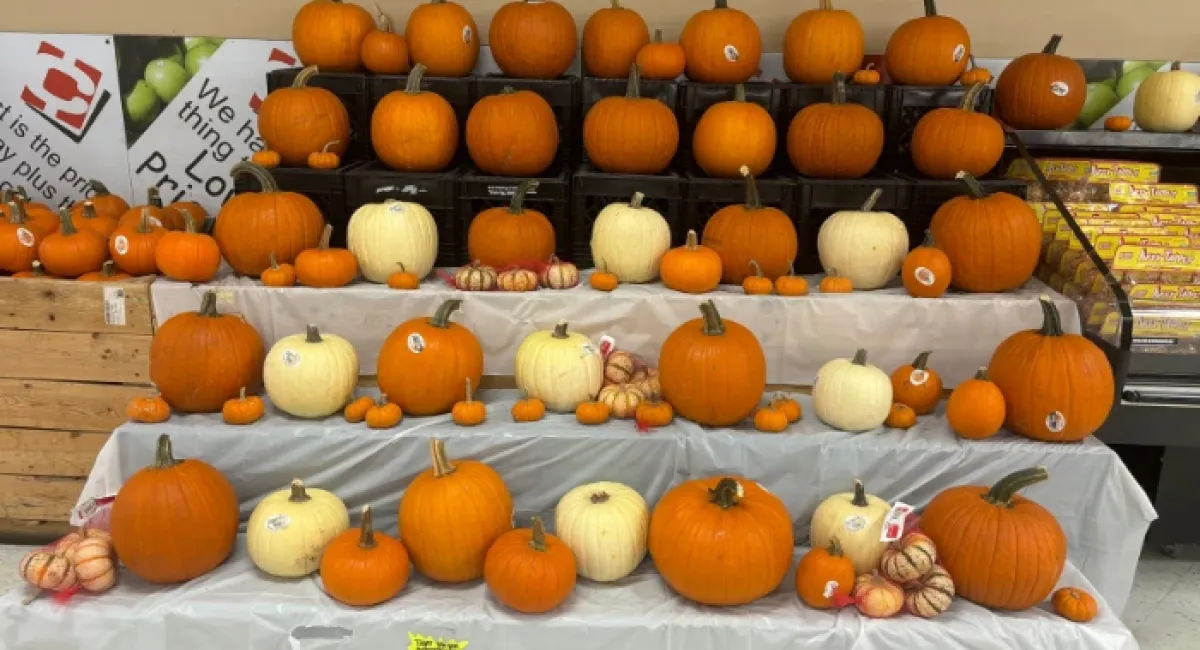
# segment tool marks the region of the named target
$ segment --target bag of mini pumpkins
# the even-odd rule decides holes
[[[26,554],[18,564],[18,573],[22,580],[30,586],[30,594],[25,601],[26,605],[45,591],[53,592],[55,602],[66,603],[78,592],[100,594],[112,588],[116,581],[118,561],[108,529],[109,513],[113,497],[105,497],[98,499],[90,499],[75,512],[83,518],[83,526],[56,541]]]

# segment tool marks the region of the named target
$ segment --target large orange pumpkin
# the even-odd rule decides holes
[[[257,180],[261,188],[260,192],[244,192],[233,197],[222,207],[213,229],[213,235],[225,259],[235,271],[245,276],[258,277],[271,265],[271,253],[278,264],[292,264],[297,255],[304,250],[315,247],[320,240],[325,223],[318,207],[306,196],[292,192],[281,192],[271,173],[255,163],[244,161],[235,165],[231,171],[231,177],[247,173]]]
[[[660,382],[664,399],[674,407],[677,414],[704,426],[725,427],[742,422],[759,406],[766,383],[765,357],[760,343],[752,332],[741,324],[721,318],[714,303],[709,299],[700,305],[701,318],[689,320],[674,330],[663,343],[659,357]]]
[[[1002,292],[1020,287],[1031,277],[1040,256],[1042,239],[1041,228],[1032,210],[1026,202],[1011,194],[999,192],[989,195],[970,174],[961,173],[957,176],[968,188],[969,194],[956,197],[939,207],[932,218],[930,230],[937,246],[945,252],[951,263],[953,286],[969,292]]]
[[[457,152],[459,129],[456,114],[448,102],[438,94],[421,90],[421,81],[426,70],[423,64],[418,64],[407,77],[405,90],[388,93],[374,108],[371,124],[371,140],[374,151],[385,164],[400,171],[415,173],[437,172],[447,168]]]
[[[506,75],[518,78],[553,79],[565,74],[577,54],[577,28],[571,13],[560,4],[551,0],[514,0],[503,5],[493,16],[489,28],[489,45],[496,64]]]
[[[478,168],[487,173],[505,176],[534,176],[546,170],[553,161],[559,146],[559,135],[557,121],[553,110],[543,97],[531,91],[516,91],[506,86],[501,94],[484,97],[473,106],[467,118],[466,131],[466,142],[469,155]]]
[[[310,0],[299,11],[293,19],[292,30],[292,43],[303,66],[318,66],[326,72],[352,72],[360,67],[362,42],[376,26],[369,12],[359,5],[341,0]]]
[[[567,599],[575,587],[577,568],[573,550],[556,536],[546,533],[541,518],[534,516],[530,529],[514,529],[503,534],[487,552],[484,574],[488,590],[504,605],[519,612],[531,614],[545,613],[555,608]]]
[[[535,210],[524,208],[523,203],[527,194],[538,186],[536,181],[529,180],[519,183],[508,206],[485,209],[472,220],[467,233],[468,258],[497,269],[547,261],[554,254],[556,242],[554,227],[545,215]]]
[[[719,178],[739,178],[741,166],[747,166],[754,175],[760,175],[766,171],[774,158],[777,140],[775,125],[768,111],[758,104],[747,102],[744,87],[739,83],[734,90],[734,99],[712,105],[705,111],[696,125],[692,139],[692,154],[697,165],[709,176]]]
[[[1066,127],[1075,121],[1083,107],[1088,95],[1087,81],[1082,67],[1075,60],[1055,53],[1063,36],[1055,34],[1041,52],[1022,55],[1005,67],[997,80],[995,99],[997,116],[1013,128],[1051,130]]]
[[[924,0],[925,15],[905,22],[893,32],[886,46],[885,57],[887,72],[896,85],[943,86],[954,84],[968,66],[971,53],[971,43],[969,33],[961,23],[953,18],[937,15],[935,0]]]
[[[263,341],[256,330],[238,315],[218,314],[216,307],[216,293],[210,290],[204,294],[199,311],[178,313],[160,326],[153,338],[150,351],[150,379],[173,410],[191,413],[218,413],[226,401],[238,397],[243,389],[249,394],[256,394],[261,387],[265,350]]]
[[[1106,420],[1114,403],[1115,389],[1112,368],[1104,353],[1093,343],[1081,335],[1063,333],[1058,309],[1048,297],[1042,295],[1040,302],[1043,313],[1043,324],[1040,330],[1027,330],[1013,334],[998,346],[988,367],[992,380],[1003,394],[1006,407],[1005,427],[1017,434],[1048,442],[1075,442],[1092,435]]]
[[[992,486],[960,486],[944,490],[933,499],[923,513],[920,524],[923,533],[933,540],[938,552],[938,560],[952,576],[957,595],[980,605],[995,609],[1021,611],[1034,607],[1049,597],[1064,569],[1067,552],[1067,541],[1061,527],[1052,514],[1040,505],[1017,494],[1021,489],[1048,479],[1047,469],[1041,467],[1013,473]]]
[[[590,162],[602,171],[610,173],[639,174],[658,174],[666,168],[674,157],[678,147],[679,133],[678,124],[674,112],[658,99],[639,97],[640,71],[638,65],[630,66],[627,90],[624,96],[606,97],[595,104],[587,113],[583,127],[583,143]]]
[[[111,508],[110,532],[115,550],[125,568],[147,582],[163,584],[183,582],[200,576],[219,566],[232,552],[237,537],[239,521],[239,502],[234,488],[220,472],[205,462],[193,459],[178,460],[173,456],[170,438],[165,433],[158,438],[155,463],[133,474],[121,487]]]
[[[792,521],[783,502],[754,481],[739,477],[714,477],[687,481],[667,492],[654,508],[649,524],[648,549],[657,570],[670,587],[684,597],[703,605],[726,606],[746,604],[770,594],[779,586],[792,562],[794,541]]]
[[[798,252],[797,232],[791,218],[778,208],[764,206],[761,202],[753,175],[744,165],[741,170],[746,183],[746,204],[727,206],[716,212],[705,224],[702,237],[703,245],[717,252],[722,261],[722,283],[739,284],[748,277],[760,274],[772,280],[789,274]]]
[[[511,496],[500,475],[482,462],[471,460],[447,461],[442,440],[430,439],[432,466],[413,479],[401,498],[399,509],[399,532],[417,570],[432,581],[456,583],[471,581],[483,577],[486,552],[498,538],[513,527],[513,508]]]
[[[257,119],[259,132],[268,149],[277,152],[285,166],[306,167],[309,154],[319,152],[330,152],[342,157],[350,143],[349,117],[346,108],[339,98],[327,89],[306,85],[319,70],[314,66],[309,66],[296,76],[290,88],[279,88],[269,94],[260,106]],[[313,0],[328,5],[332,0]]]
[[[812,104],[798,112],[789,125],[787,136],[787,152],[792,164],[800,173],[817,178],[851,179],[863,177],[874,168],[882,152],[884,141],[884,127],[882,121],[875,112],[861,105],[845,102],[845,76],[839,72],[834,74],[832,102]]]
[[[865,39],[862,25],[852,12],[832,8],[832,0],[819,0],[818,8],[804,11],[792,21],[785,32],[783,46],[783,66],[788,78],[796,83],[826,83],[837,72],[850,76],[861,67],[864,55]]]
[[[976,83],[965,92],[958,108],[939,108],[925,114],[917,123],[911,140],[911,153],[914,164],[922,174],[935,179],[953,179],[961,170],[975,176],[983,176],[992,170],[1000,160],[1005,144],[1003,129],[991,115],[975,112],[975,102],[987,83]]]
[[[760,30],[752,18],[740,10],[729,8],[726,0],[714,0],[714,8],[697,12],[685,23],[680,38],[680,44],[686,55],[686,75],[690,81],[713,83],[745,83],[758,73],[762,50],[762,38]]]
[[[591,15],[584,26],[582,36],[582,57],[583,67],[587,75],[605,78],[620,78],[629,71],[640,49],[650,41],[649,30],[644,20],[636,11],[622,7],[619,0],[610,0],[611,7],[601,8]]]
[[[414,8],[407,22],[405,35],[412,64],[425,64],[429,76],[452,77],[467,77],[474,69],[480,48],[480,41],[477,27],[470,13],[458,3],[448,0],[431,0]]]
[[[468,328],[450,321],[451,314],[462,305],[461,299],[448,299],[440,306],[431,318],[419,317],[411,319],[397,326],[386,339],[380,351],[377,366],[378,383],[381,391],[406,414],[424,416],[449,413],[456,402],[465,400],[465,386],[468,381],[474,386],[480,386],[483,366],[483,353],[479,341]]]

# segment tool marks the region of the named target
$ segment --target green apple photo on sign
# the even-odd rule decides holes
[[[126,133],[126,144],[132,145],[163,110],[183,89],[219,48],[224,39],[204,37],[117,36],[114,40]]]

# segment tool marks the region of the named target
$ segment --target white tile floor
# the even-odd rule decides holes
[[[1156,551],[1146,550],[1139,563],[1132,595],[1123,618],[1133,631],[1143,650],[1197,650],[1200,646],[1200,562],[1168,559]],[[17,565],[22,555],[33,547],[0,545],[0,595],[18,586]]]

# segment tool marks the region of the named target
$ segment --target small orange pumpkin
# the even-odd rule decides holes
[[[145,423],[159,423],[167,421],[172,413],[168,404],[156,390],[153,395],[135,398],[130,401],[126,408],[126,415],[131,421]]]
[[[385,429],[394,427],[401,421],[403,414],[399,405],[388,401],[386,394],[381,394],[379,400],[370,407],[367,411],[364,418],[368,427],[374,429]]]
[[[358,266],[356,258],[345,248],[329,248],[333,225],[326,224],[321,239],[317,248],[303,251],[296,256],[295,267],[297,279],[301,285],[312,287],[329,288],[346,286],[358,276]]]
[[[252,154],[250,161],[266,169],[279,167],[282,161],[281,155],[278,151],[270,150],[262,150]]]
[[[922,351],[911,364],[903,365],[895,370],[890,377],[893,389],[894,401],[909,406],[918,415],[926,415],[932,413],[941,398],[943,387],[943,382],[939,374],[926,366],[932,351]]]
[[[989,69],[978,66],[973,55],[968,55],[969,69],[963,72],[959,79],[959,83],[968,87],[979,83],[988,84],[992,81],[993,76]]]
[[[615,290],[619,285],[619,279],[615,274],[607,272],[606,267],[601,259],[598,270],[593,271],[589,278],[589,286],[594,289],[599,291],[610,292]]]
[[[1127,116],[1113,116],[1105,119],[1104,123],[1104,127],[1107,131],[1118,132],[1128,131],[1133,127],[1133,122],[1131,118]]]
[[[777,141],[775,124],[767,110],[761,106],[747,101],[744,86],[740,83],[735,86],[733,100],[717,103],[707,109],[696,124],[692,139],[692,154],[696,163],[708,176],[716,178],[742,178],[741,167],[749,167],[751,174],[757,176],[764,173],[774,159]]]
[[[644,79],[659,80],[674,80],[683,74],[686,66],[686,57],[682,48],[678,43],[667,43],[662,41],[662,29],[655,29],[653,41],[643,46],[636,55],[635,62],[639,67]]]
[[[292,42],[298,57],[304,66],[318,66],[330,72],[354,72],[362,62],[362,42],[375,27],[374,21],[368,11],[355,3],[342,0],[309,0],[295,15],[292,25]]]
[[[136,225],[132,224],[123,225],[114,230],[108,244],[109,252],[112,259],[121,270],[134,276],[153,275],[158,271],[156,256],[157,247],[167,232],[164,228],[151,224],[149,210],[144,210],[141,218]]]
[[[893,403],[885,422],[886,426],[899,429],[908,429],[915,425],[916,421],[916,414],[911,407],[901,403]]]
[[[222,419],[225,423],[233,425],[247,425],[255,422],[262,418],[265,412],[265,403],[261,397],[251,395],[247,395],[245,387],[241,387],[238,398],[230,399],[222,405]]]
[[[84,201],[73,206],[71,210],[73,224],[78,230],[87,229],[92,230],[107,238],[117,228],[119,217],[103,216],[99,214],[91,201]]]
[[[375,406],[375,400],[367,395],[354,400],[347,405],[343,412],[346,421],[350,423],[360,423],[364,421],[367,413],[371,408]]]
[[[852,77],[852,83],[859,85],[878,85],[881,81],[881,76],[879,71],[874,68],[874,64],[868,64],[865,68],[855,71]]]
[[[380,100],[372,112],[370,138],[373,150],[384,164],[399,171],[411,173],[430,173],[442,171],[451,163],[458,149],[460,133],[458,118],[449,102],[439,94],[422,89],[422,82],[427,71],[423,64],[418,63],[408,76],[404,90],[390,92]]]
[[[772,400],[772,404],[775,408],[784,412],[787,416],[789,423],[793,423],[801,419],[802,415],[802,407],[798,402],[787,395],[783,393],[777,393]]]
[[[999,388],[989,380],[986,367],[980,367],[974,378],[959,384],[952,392],[947,402],[946,416],[949,426],[959,437],[975,440],[985,439],[997,434],[1003,426],[1006,416],[1006,406],[1004,397]]]
[[[171,231],[164,234],[155,250],[155,259],[157,267],[163,275],[173,280],[197,283],[207,282],[215,276],[220,268],[222,256],[218,245],[212,236],[197,232],[193,219],[187,219],[184,231]]]
[[[554,79],[560,77],[569,69],[579,50],[577,43],[577,29],[572,13],[562,5],[552,0],[513,0],[502,5],[492,17],[489,28],[489,46],[496,64],[508,77],[535,79]]]
[[[643,18],[635,11],[621,6],[620,0],[610,0],[612,6],[599,9],[588,18],[582,30],[581,58],[584,71],[589,76],[605,78],[619,78],[625,75],[633,64],[638,53],[650,40],[648,28]]]
[[[756,260],[751,259],[749,263],[754,270],[754,275],[747,276],[742,282],[743,291],[748,295],[768,295],[772,292],[773,284],[771,280],[763,276],[761,267]]]
[[[707,83],[744,83],[758,73],[762,51],[762,35],[753,18],[739,10],[728,7],[727,0],[714,0],[714,8],[695,13],[684,25],[679,42],[686,55],[686,73],[689,80]]]
[[[835,607],[837,597],[848,598],[854,586],[856,576],[852,561],[844,555],[837,536],[832,536],[828,548],[812,549],[802,557],[796,569],[795,586],[798,596],[806,605],[815,609],[829,609]]]
[[[562,540],[546,532],[540,517],[534,516],[531,529],[513,529],[500,536],[487,551],[484,567],[484,578],[489,591],[504,605],[519,612],[533,614],[548,612],[561,604],[568,598],[575,587],[577,568],[573,551]]]
[[[674,420],[674,411],[672,406],[664,401],[642,400],[635,409],[635,422],[641,426],[654,428],[666,426]]]
[[[1056,614],[1073,622],[1080,623],[1087,623],[1094,619],[1098,612],[1098,605],[1094,597],[1084,590],[1071,587],[1058,589],[1052,596],[1052,605]]]
[[[404,544],[388,535],[374,530],[370,505],[363,505],[360,528],[345,531],[331,541],[323,551],[320,568],[321,581],[326,592],[336,600],[354,607],[369,607],[389,600],[401,592],[409,579],[411,562]]]
[[[722,283],[739,284],[755,271],[750,262],[754,259],[768,283],[791,269],[798,251],[796,228],[790,216],[778,208],[764,205],[760,198],[754,176],[748,166],[743,165],[739,170],[744,178],[746,193],[745,203],[725,206],[712,215],[705,224],[702,239],[705,245],[717,253],[722,261]]]
[[[965,171],[975,176],[987,174],[1000,162],[1005,146],[1005,137],[999,122],[989,115],[975,112],[976,100],[986,84],[976,83],[967,90],[957,108],[938,108],[925,114],[918,122],[912,134],[911,151],[913,163],[921,173],[932,179],[953,180],[958,172]]]
[[[643,98],[640,94],[640,71],[636,63],[630,67],[626,93],[622,96],[604,97],[588,111],[583,124],[583,144],[589,159],[596,168],[609,173],[636,174],[657,174],[666,169],[676,154],[678,143],[678,128],[677,119],[672,109],[656,98]]]
[[[607,422],[611,416],[611,410],[608,404],[597,399],[589,401],[581,402],[576,408],[575,413],[577,421],[581,424],[590,425],[598,425]]]
[[[851,279],[847,277],[838,275],[836,269],[830,268],[828,272],[821,280],[819,284],[819,289],[821,293],[849,293],[853,292],[853,283]]]
[[[45,269],[52,275],[65,278],[72,278],[100,270],[108,256],[107,243],[104,237],[92,230],[77,230],[73,224],[67,209],[63,208],[60,212],[61,231],[45,236],[38,245],[38,257]]]
[[[468,115],[465,132],[466,145],[470,158],[480,170],[493,175],[529,177],[536,176],[549,168],[559,150],[559,131],[556,117],[550,104],[537,93],[505,87],[500,94],[480,98],[471,109]]]
[[[313,169],[328,170],[337,169],[341,163],[340,157],[336,152],[330,151],[330,148],[337,145],[339,141],[332,141],[325,144],[319,152],[310,153],[307,158],[307,163],[308,167]]]
[[[420,280],[416,274],[407,271],[403,263],[398,263],[399,270],[388,276],[387,284],[389,288],[397,290],[414,290],[419,288]]]
[[[793,83],[825,83],[837,72],[848,74],[854,73],[861,66],[864,55],[865,37],[861,23],[853,13],[847,10],[834,8],[831,0],[819,0],[816,8],[804,11],[793,19],[784,34],[782,54],[784,72]]]
[[[258,130],[267,148],[279,154],[282,165],[290,167],[304,167],[310,154],[320,151],[329,143],[336,143],[330,148],[335,154],[344,155],[349,144],[350,128],[349,115],[342,101],[328,89],[307,85],[318,72],[318,68],[311,66],[299,72],[290,87],[274,89],[263,101],[258,112]],[[352,4],[346,5],[356,7],[365,14],[365,10]],[[328,3],[332,0],[312,0]]]
[[[296,281],[296,271],[294,266],[290,264],[278,264],[276,260],[274,250],[269,252],[269,262],[270,266],[261,273],[260,278],[264,286],[275,287],[289,287],[294,285]]]
[[[755,411],[754,418],[754,426],[756,430],[771,433],[776,433],[784,431],[787,428],[789,421],[787,413],[781,409],[778,409],[773,403],[766,406],[762,406]]]
[[[468,377],[466,380],[466,399],[455,403],[452,409],[452,418],[455,423],[461,426],[474,426],[480,424],[486,420],[487,413],[485,403],[473,400],[473,394],[471,381]]]
[[[515,422],[531,422],[540,421],[544,417],[546,410],[545,405],[540,399],[524,396],[515,402],[511,410],[511,414]]]
[[[834,75],[831,102],[812,104],[796,113],[789,125],[786,138],[787,154],[793,166],[802,174],[817,178],[846,179],[861,178],[873,169],[882,154],[885,131],[882,121],[876,113],[862,105],[846,102],[845,77],[840,71]]]
[[[376,3],[377,19],[377,28],[372,30],[363,38],[360,50],[363,65],[370,73],[398,75],[409,71],[409,47],[404,37],[394,31],[391,20]]]
[[[946,86],[956,82],[967,67],[971,50],[971,40],[967,29],[958,21],[952,18],[938,15],[934,0],[924,0],[924,16],[909,20],[896,29],[888,40],[885,50],[886,69],[895,85]]]
[[[936,247],[931,231],[927,230],[924,242],[907,255],[902,265],[901,276],[902,282],[909,295],[918,298],[938,298],[945,294],[952,277],[952,269],[949,258],[943,251]]]
[[[554,254],[556,243],[555,227],[543,213],[523,206],[527,195],[538,187],[537,180],[523,180],[517,187],[508,206],[491,208],[481,211],[470,223],[467,234],[468,258],[497,269],[522,265],[548,259]],[[535,276],[534,287],[538,283]]]
[[[470,13],[461,5],[451,0],[431,0],[415,7],[408,19],[405,30],[411,63],[427,66],[429,76],[450,77],[465,77],[470,75],[476,64],[480,48],[480,37],[477,26]]]
[[[9,201],[7,218],[0,222],[0,270],[12,273],[27,272],[32,270],[38,254],[38,245],[43,235],[42,231],[33,226],[26,221],[24,209],[19,201]]]
[[[694,230],[689,230],[684,245],[667,251],[660,260],[660,275],[664,287],[677,291],[696,294],[706,293],[719,286],[722,276],[722,261],[720,255],[710,248],[699,245],[698,237]]]
[[[1050,130],[1063,128],[1075,121],[1083,107],[1088,93],[1086,76],[1081,65],[1073,59],[1056,53],[1063,36],[1055,34],[1041,52],[1022,55],[1007,65],[996,80],[995,109],[998,117],[1015,129],[1031,129]]]

